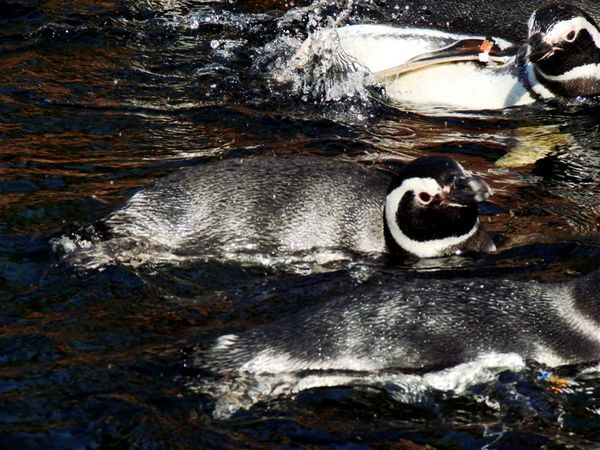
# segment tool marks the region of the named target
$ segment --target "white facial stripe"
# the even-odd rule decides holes
[[[555,301],[552,303],[559,317],[566,321],[571,325],[573,329],[589,339],[595,341],[598,346],[600,346],[600,328],[599,324],[580,312],[575,304],[575,300],[571,288],[564,288],[559,290],[555,297]]]
[[[472,172],[465,170],[463,166],[460,163],[456,162],[461,172],[464,177],[468,177],[472,176]]]
[[[409,191],[419,192],[424,191],[428,192],[430,195],[434,196],[442,192],[442,188],[435,179],[427,177],[428,178],[420,178],[416,177],[414,178],[410,178],[403,181],[400,186],[390,193],[391,195],[396,192],[401,192],[399,199],[401,199],[404,194]]]
[[[479,226],[479,221],[477,220],[473,228],[467,233],[461,236],[455,236],[423,242],[416,241],[411,239],[405,235],[397,228],[397,235],[391,230],[392,235],[399,245],[405,250],[422,258],[436,257],[440,256],[450,247],[456,246],[466,241],[476,233]]]
[[[423,242],[412,240],[401,231],[396,220],[396,216],[400,202],[404,195],[410,191],[418,192],[424,190],[433,195],[441,193],[442,189],[434,179],[430,178],[411,178],[406,180],[397,188],[392,191],[386,198],[385,217],[390,233],[398,245],[405,250],[419,257],[435,257],[439,256],[449,247],[459,245],[471,237],[476,233],[479,226],[479,221],[477,220],[473,228],[467,233],[461,236],[455,236]]]
[[[576,67],[560,75],[552,76],[554,75],[549,75],[542,71],[538,67],[538,71],[542,74],[544,78],[551,81],[562,82],[570,81],[578,79],[593,79],[600,80],[600,64],[586,64],[588,65],[580,66]]]
[[[600,48],[600,33],[596,27],[583,17],[577,17],[566,21],[559,22],[550,28],[546,34],[545,39],[549,44],[554,44],[563,40],[564,36],[572,30],[576,30],[578,32],[584,29],[588,31],[592,37],[597,48]]]
[[[528,23],[527,21],[527,26],[529,34],[529,36],[531,36],[534,22],[535,20],[536,13],[534,12],[529,18]]]

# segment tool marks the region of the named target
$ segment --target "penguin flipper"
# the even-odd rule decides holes
[[[477,39],[462,39],[442,48],[431,51],[417,56],[400,65],[387,69],[382,70],[374,73],[375,78],[379,80],[396,77],[408,72],[416,71],[434,65],[462,62],[478,62],[486,64],[491,63],[498,65],[507,63],[516,53],[515,47],[511,47],[507,49],[500,49],[490,37],[483,40]]]

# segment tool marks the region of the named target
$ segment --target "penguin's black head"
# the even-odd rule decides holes
[[[478,210],[477,203],[487,199],[491,194],[491,190],[484,180],[465,171],[460,164],[446,156],[432,156],[417,159],[402,168],[388,190],[385,207],[386,232],[391,240],[403,250],[420,257],[429,257],[444,256],[461,249],[461,245],[471,239],[479,231]]]
[[[573,5],[552,3],[538,8],[532,15],[528,23],[529,30],[528,43],[528,59],[533,65],[536,77],[545,87],[555,94],[566,97],[594,96],[600,94],[600,32],[594,20],[584,11]]]

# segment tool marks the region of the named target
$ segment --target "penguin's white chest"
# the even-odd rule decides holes
[[[510,63],[506,66],[485,65],[475,62],[459,62],[437,63],[413,70],[405,71],[399,76],[382,76],[380,72],[394,69],[406,64],[414,58],[444,48],[461,40],[484,40],[484,37],[445,33],[434,30],[414,29],[401,29],[380,25],[356,25],[335,29],[322,30],[309,37],[300,48],[292,62],[292,67],[299,68],[309,66],[314,56],[320,58],[324,67],[336,60],[341,72],[352,73],[362,67],[371,77],[346,77],[353,82],[365,84],[377,83],[385,88],[387,95],[393,102],[423,106],[443,106],[466,110],[496,109],[533,103],[534,99],[511,69]],[[319,79],[327,74],[327,70],[317,69],[312,78]],[[497,38],[494,43],[503,49],[512,44]],[[328,81],[333,86],[340,78],[336,71],[336,78]]]
[[[389,98],[395,102],[419,105],[444,106],[460,109],[497,109],[528,104],[535,101],[518,78],[509,72],[494,68],[478,67],[477,63],[466,62],[460,63],[441,64],[406,73],[400,76],[383,80],[382,83]]]
[[[410,59],[433,50],[440,44],[433,40],[431,35],[425,32],[429,30],[421,30],[417,33],[412,30],[398,30],[391,27],[379,26],[368,26],[358,25],[335,30],[323,30],[321,39],[332,39],[339,44],[338,50],[354,59],[373,73],[403,64]],[[443,46],[447,43],[443,41]]]

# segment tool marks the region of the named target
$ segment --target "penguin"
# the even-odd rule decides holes
[[[536,101],[561,103],[592,99],[600,94],[600,31],[594,19],[575,5],[551,3],[535,10],[528,20],[528,41],[520,47],[500,38],[450,33],[428,29],[397,28],[385,25],[353,25],[340,28],[320,30],[309,36],[292,58],[288,75],[297,74],[303,92],[316,92],[328,99],[339,96],[339,92],[366,95],[362,85],[383,86],[386,97],[397,104],[431,107],[441,106],[463,110],[491,110],[531,104]],[[322,77],[332,77],[331,81],[323,81]]]
[[[511,355],[543,364],[549,367],[600,361],[600,270],[579,279],[560,283],[547,283],[484,279],[420,280],[405,281],[396,279],[378,286],[364,285],[357,290],[303,310],[280,321],[236,334],[222,335],[208,348],[197,353],[195,363],[225,375],[240,375],[322,373],[334,371],[340,373],[376,373],[387,372],[422,373],[447,369],[496,355]]]
[[[595,21],[584,11],[571,5],[561,4],[550,4],[537,9],[528,22],[529,35],[528,40],[528,70],[533,73],[528,79],[533,78],[553,95],[565,98],[597,96],[600,92],[600,33]],[[549,94],[540,91],[541,96]]]
[[[493,193],[484,180],[469,173],[453,159],[445,156],[430,156],[417,159],[399,169],[395,175],[362,167],[355,163],[321,156],[257,156],[217,161],[180,171],[137,193],[120,208],[96,225],[104,238],[95,248],[114,260],[148,258],[166,253],[178,257],[201,257],[206,259],[241,260],[248,256],[260,261],[297,255],[313,255],[317,263],[331,255],[339,259],[337,251],[351,254],[438,257],[469,251],[494,251],[495,245],[478,220],[478,205]],[[83,252],[89,257],[91,248],[83,248]]]

